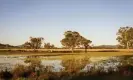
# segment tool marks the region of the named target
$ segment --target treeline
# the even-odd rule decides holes
[[[120,27],[120,28],[117,33],[117,37],[116,40],[118,40],[119,44],[117,45],[103,45],[95,46],[91,46],[92,41],[91,40],[84,37],[78,32],[74,31],[68,31],[64,32],[64,38],[60,41],[62,45],[63,50],[64,49],[68,48],[66,49],[71,49],[72,51],[73,52],[75,48],[80,48],[80,49],[84,48],[86,52],[88,48],[89,49],[127,49],[125,48],[130,49],[132,49],[133,47],[133,27],[128,27],[129,26],[125,27]],[[27,41],[21,45],[17,46],[12,46],[8,44],[0,44],[0,48],[3,49],[14,48],[29,49],[43,49],[41,48],[45,49],[43,48],[48,49],[55,49],[59,48],[54,46],[56,45],[49,43],[45,43],[45,41],[43,37],[30,37],[28,41]]]
[[[119,45],[98,45],[100,46],[94,46],[90,48],[92,49],[125,49],[121,46]]]
[[[118,45],[101,45],[97,46],[89,46],[88,49],[124,49],[122,46]],[[7,44],[1,44],[0,42],[0,49],[13,49],[11,48],[18,49],[24,49],[22,48],[26,49],[24,48],[29,49],[33,49],[31,48],[23,45],[17,46],[15,46]],[[38,49],[69,49],[65,47],[59,48],[60,47],[55,47],[55,45],[48,43],[44,43],[44,48],[43,46],[40,48]],[[84,49],[84,47],[78,47],[75,49]]]
[[[19,48],[19,46],[15,46],[7,44],[1,44],[0,42],[0,49],[6,49],[15,48]]]

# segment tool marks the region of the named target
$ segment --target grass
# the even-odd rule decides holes
[[[129,55],[133,55],[133,52],[92,52],[88,53],[89,56],[96,57],[102,57],[100,56],[105,57],[116,56]]]
[[[133,55],[133,52],[91,52],[83,53],[85,52],[79,53],[46,53],[40,52],[42,53],[38,52],[0,52],[0,55],[5,55],[18,56],[72,56],[70,55],[79,56],[86,55],[92,57],[102,57],[100,56],[104,57],[108,56],[106,57],[115,56],[129,55]]]

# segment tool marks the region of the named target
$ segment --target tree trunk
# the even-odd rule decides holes
[[[74,47],[72,47],[72,53],[74,53]]]
[[[85,53],[87,53],[87,50],[88,46],[85,46]]]
[[[127,49],[129,49],[129,42],[127,42]]]

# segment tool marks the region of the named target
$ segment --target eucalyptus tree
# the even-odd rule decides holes
[[[33,49],[37,49],[41,48],[42,41],[45,39],[41,37],[30,37],[30,41],[28,43],[28,41],[23,44],[24,47]]]
[[[91,42],[92,44],[92,41],[87,39],[83,37],[81,37],[80,45],[81,43],[82,47],[83,45],[86,53],[88,48],[90,44]]]
[[[37,38],[31,37],[30,36],[30,41],[32,48],[37,49],[41,48],[42,41],[45,39],[41,37],[35,37]]]
[[[42,41],[45,39],[41,37],[35,37],[37,38],[31,37],[30,38],[31,47],[34,49],[38,49],[41,48]]]
[[[120,45],[125,46],[123,47],[128,49],[133,47],[133,27],[127,27],[129,26],[125,27],[120,27],[120,28],[117,33],[117,39],[120,44]]]
[[[31,49],[32,47],[31,48],[31,43],[27,41],[28,42],[26,42],[21,46],[24,48],[26,48]]]
[[[74,51],[74,48],[78,46],[79,44],[80,46],[81,36],[78,32],[74,31],[66,31],[64,34],[65,37],[61,40],[61,44],[66,47],[71,49],[73,54]]]

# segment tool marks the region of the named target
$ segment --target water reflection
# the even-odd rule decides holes
[[[112,71],[117,71],[118,70],[118,66],[122,65],[121,64],[121,62],[120,62],[118,57],[112,57],[106,60],[95,62],[88,64],[87,65],[84,69],[84,71],[90,72],[90,71],[94,70],[98,71],[96,70],[100,70],[100,72],[107,72],[108,74],[109,70]]]
[[[91,57],[90,59],[91,63],[85,65],[87,66],[81,71],[85,71],[90,72],[92,70],[99,70],[105,72],[109,72],[109,70],[116,71],[117,71],[119,66],[123,64],[120,62],[124,62],[124,61],[120,61],[122,60],[125,60],[125,63],[126,63],[126,60],[129,59],[130,59],[131,62],[133,58],[131,55],[130,58],[126,56],[124,57]],[[26,56],[0,56],[0,70],[3,70],[7,68],[8,69],[12,69],[16,64],[29,65],[23,61],[27,58]],[[41,58],[41,64],[47,66],[51,66],[55,67],[53,69],[53,71],[57,71],[57,72],[64,68],[61,64],[62,60],[60,59],[53,60],[53,59],[54,58],[56,57],[50,56],[52,57],[41,56],[37,56],[33,57],[32,55],[32,58],[38,57],[36,58]],[[49,61],[48,58],[52,58]],[[55,56],[58,57],[60,56]],[[127,62],[129,62],[128,60]],[[29,58],[29,55],[28,57]]]

